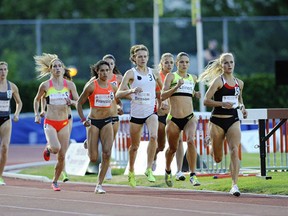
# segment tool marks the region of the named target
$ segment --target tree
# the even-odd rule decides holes
[[[85,18],[129,18],[133,17],[138,18],[145,18],[153,16],[153,0],[111,0],[107,1],[99,0],[86,0],[82,1],[76,0],[63,0],[59,1],[43,0],[27,0],[23,1],[9,0],[0,0],[0,19],[36,19],[40,18],[45,19],[62,19]],[[284,0],[251,0],[247,1],[239,0],[201,0],[202,17],[209,17],[236,16],[279,16],[288,14],[288,1]],[[191,17],[191,11],[190,6],[191,0],[164,0],[164,13],[163,17]]]
[[[149,0],[133,1],[135,0],[111,0],[107,1],[99,0],[86,0],[82,1],[76,0],[63,0],[59,1],[43,0],[27,0],[23,1],[9,0],[0,0],[1,7],[0,12],[0,19],[36,19],[40,18],[45,19],[61,19],[84,18],[115,18],[146,17],[151,17],[153,14],[153,1]]]

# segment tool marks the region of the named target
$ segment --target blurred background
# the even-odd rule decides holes
[[[10,70],[9,75],[14,80],[29,81],[36,78],[34,67],[33,56],[44,52],[58,54],[67,66],[72,66],[78,69],[77,79],[87,80],[90,75],[89,66],[99,60],[107,53],[113,54],[116,58],[119,69],[123,74],[131,65],[129,58],[129,50],[132,45],[139,43],[145,44],[150,51],[150,60],[149,64],[151,67],[158,64],[153,62],[153,0],[112,0],[108,1],[98,0],[86,0],[82,1],[70,0],[53,1],[49,0],[0,0],[1,5],[0,14],[0,59],[8,61]],[[235,54],[237,65],[236,72],[240,74],[265,73],[274,73],[274,61],[282,59],[288,59],[288,2],[284,0],[252,0],[248,1],[236,0],[207,0],[201,1],[201,9],[203,29],[203,48],[207,48],[209,40],[213,39],[218,42],[218,52],[229,51]],[[189,53],[192,58],[191,73],[197,73],[197,62],[193,61],[197,53],[196,26],[191,25],[191,0],[155,0],[162,2],[163,13],[160,12],[159,27],[160,42],[159,40],[160,53],[169,52],[176,54],[182,51]]]
[[[8,79],[18,86],[24,104],[22,112],[28,114],[33,111],[33,102],[39,83],[44,80],[37,80],[33,56],[45,53],[56,53],[66,65],[77,70],[77,74],[73,78],[80,95],[86,81],[90,78],[90,71],[89,66],[101,59],[104,55],[109,53],[115,56],[117,66],[123,74],[130,68],[129,53],[130,47],[135,44],[143,44],[147,46],[150,52],[149,67],[155,67],[159,62],[154,62],[153,43],[154,5],[156,1],[158,7],[159,23],[159,53],[169,52],[176,55],[182,51],[189,53],[191,57],[190,73],[198,74],[199,64],[196,56],[200,52],[197,45],[197,30],[191,19],[195,11],[191,5],[193,0],[111,0],[107,1],[99,0],[63,0],[59,1],[43,0],[0,0],[0,60],[8,62],[9,66],[9,72]],[[223,52],[233,52],[236,63],[235,74],[246,83],[243,95],[246,107],[251,108],[287,107],[288,83],[285,79],[288,66],[288,1],[284,0],[201,0],[201,21],[203,32],[201,44],[203,56],[203,67],[207,64],[205,54],[211,41],[216,42],[215,50],[209,51],[217,55]],[[195,103],[195,111],[199,110],[199,104]],[[277,62],[281,62],[281,68],[277,66]]]

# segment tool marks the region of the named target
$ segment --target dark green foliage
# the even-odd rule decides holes
[[[246,108],[288,108],[288,102],[287,98],[288,92],[288,84],[285,86],[277,86],[275,82],[275,77],[273,74],[269,74],[257,73],[258,74],[253,74],[241,77],[245,84],[244,87],[243,97],[245,104]]]
[[[150,51],[150,57],[149,66],[155,65],[153,61],[153,0],[111,0],[107,1],[99,0],[63,0],[59,1],[39,0],[0,0],[0,21],[9,20],[9,24],[0,24],[0,59],[9,62],[9,70],[8,79],[14,82],[18,85],[24,103],[23,112],[33,111],[33,100],[40,82],[36,80],[33,57],[38,52],[57,53],[67,66],[74,66],[79,70],[75,80],[81,80],[77,86],[80,94],[83,84],[90,78],[90,70],[88,66],[100,60],[104,54],[111,53],[117,58],[116,64],[122,73],[132,66],[129,60],[129,50],[132,43],[144,43]],[[236,67],[237,72],[242,75],[245,86],[243,94],[247,108],[272,107],[287,107],[287,86],[275,86],[274,71],[274,64],[276,60],[288,59],[287,20],[259,21],[253,21],[253,17],[258,16],[286,16],[288,12],[288,0],[268,0],[246,1],[240,0],[228,1],[206,0],[201,2],[201,10],[203,21],[203,37],[204,49],[211,38],[217,39],[221,48],[223,39],[223,23],[220,18],[231,18],[227,23],[228,39],[228,51],[235,55]],[[170,7],[174,0],[164,0],[164,15],[160,19],[160,53],[169,52],[175,54],[184,51],[195,57],[197,53],[196,38],[196,28],[191,25],[191,13],[190,0],[176,1],[183,3],[172,8]],[[35,24],[35,19],[43,23],[39,29]],[[85,19],[85,24],[77,23],[77,19]],[[134,21],[136,32],[130,31]],[[199,104],[195,99],[195,110],[198,110]],[[37,32],[41,32],[41,38],[37,40]],[[57,19],[62,20],[67,23],[57,23]],[[176,20],[168,22],[171,17]],[[232,18],[237,18],[236,22]]]

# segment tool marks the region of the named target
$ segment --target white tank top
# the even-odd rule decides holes
[[[155,90],[156,86],[156,82],[151,68],[147,68],[148,70],[148,74],[146,75],[142,75],[135,69],[137,68],[132,68],[132,70],[134,74],[134,80],[132,84],[131,83],[131,88],[135,88],[138,87],[142,88],[143,92],[136,94],[132,94],[131,107],[131,116],[135,118],[145,118],[149,116],[154,113],[156,96]]]

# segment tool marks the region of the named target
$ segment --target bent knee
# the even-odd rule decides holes
[[[97,162],[98,160],[98,155],[96,154],[89,154],[90,161],[93,163]]]
[[[177,153],[176,152],[177,150],[177,146],[169,146],[169,148],[168,149],[171,154]]]
[[[216,163],[220,163],[222,161],[222,157],[221,156],[217,156],[215,157],[214,155],[214,159]]]
[[[155,135],[151,135],[150,137],[150,141],[155,142],[157,141],[158,137],[156,134]]]
[[[111,151],[109,152],[102,152],[102,158],[108,160],[110,159],[111,155]]]
[[[139,146],[140,145],[131,145],[129,149],[129,151],[133,151],[136,152],[138,150]]]
[[[165,146],[159,146],[158,144],[157,150],[160,152],[162,152],[163,151]]]
[[[188,139],[187,142],[187,146],[191,147],[196,148],[195,144],[194,139]]]
[[[238,154],[238,146],[233,146],[233,147],[229,149],[231,155],[232,154]]]
[[[55,154],[56,154],[60,151],[60,147],[50,147],[50,151]]]

